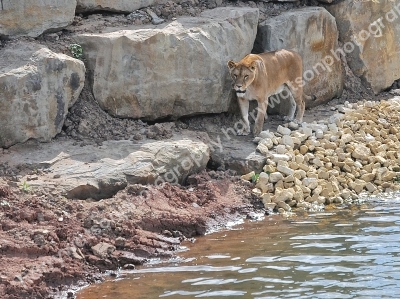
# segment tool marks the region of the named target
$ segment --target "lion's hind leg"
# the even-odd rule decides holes
[[[285,86],[284,90],[281,95],[288,104],[288,111],[287,116],[285,116],[283,117],[285,121],[293,121],[294,119],[295,114],[297,105],[293,95],[291,91],[288,86]]]
[[[305,109],[305,103],[303,99],[303,96],[302,91],[300,95],[297,95],[297,99],[295,96],[296,105],[296,119],[295,119],[297,123],[302,123],[303,121],[303,117]]]
[[[303,99],[303,90],[302,86],[299,85],[295,87],[292,85],[288,84],[287,86],[288,88],[291,92],[292,97],[290,97],[293,102],[293,104],[290,111],[291,115],[289,115],[293,121],[293,119],[298,123],[302,123],[305,109],[305,103]],[[294,112],[296,112],[296,119],[294,119]]]

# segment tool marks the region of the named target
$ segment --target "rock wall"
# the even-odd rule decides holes
[[[132,12],[138,9],[159,4],[163,4],[167,2],[167,0],[77,0],[77,6],[76,10],[80,13],[85,13],[95,11],[107,11],[127,13]]]
[[[340,96],[343,89],[343,76],[341,60],[333,57],[331,50],[338,48],[338,33],[335,19],[324,8],[316,7],[308,7],[286,12],[276,17],[271,18],[261,23],[258,28],[258,31],[253,52],[258,53],[278,50],[282,48],[298,52],[303,57],[303,79],[305,83],[304,92],[309,95],[316,95],[317,102],[306,102],[306,106],[314,106],[326,102],[335,97]]]
[[[73,0],[63,1],[65,0],[43,0],[39,1],[35,0],[2,0],[0,3],[0,36],[11,37],[25,36],[36,37],[46,32],[59,30],[71,24],[74,18],[77,1]]]
[[[74,38],[84,49],[88,63],[94,95],[102,108],[112,115],[120,117],[140,118],[148,120],[153,120],[170,116],[174,118],[202,113],[220,113],[228,110],[231,97],[231,82],[226,64],[229,59],[240,59],[246,54],[250,52],[254,42],[258,20],[258,9],[248,8],[234,8],[228,7],[206,11],[196,18],[180,18],[165,26],[155,26],[145,29],[135,27],[98,34],[80,34]]]
[[[258,52],[285,48],[295,50],[302,55],[304,63],[305,93],[316,96],[317,102],[308,102],[307,107],[319,104],[341,95],[343,87],[342,65],[338,56],[345,54],[352,71],[376,93],[390,87],[395,80],[400,78],[400,4],[389,0],[375,1],[341,1],[321,0],[326,10],[321,7],[311,7],[285,12],[275,17],[270,17],[258,26],[258,8],[222,7],[204,12],[198,17],[183,17],[168,23],[117,28],[113,22],[97,22],[99,34],[76,34],[75,41],[82,45],[89,71],[86,75],[90,80],[94,96],[102,108],[113,116],[154,120],[170,117],[175,118],[197,114],[226,112],[231,104],[231,83],[226,66],[227,59],[239,60],[253,49]],[[12,124],[18,129],[12,132],[3,128],[0,145],[4,147],[32,138],[47,141],[60,130],[68,108],[75,100],[81,89],[83,66],[81,62],[38,48],[30,54],[26,54],[33,49],[29,46],[25,54],[15,53],[13,60],[7,59],[11,49],[2,49],[0,78],[7,87],[1,91],[3,98],[33,99],[29,106],[21,106],[20,102],[8,103],[6,109],[14,109]],[[151,0],[118,1],[90,0],[72,0],[67,2],[58,0],[27,1],[17,0],[13,1],[3,0],[0,4],[0,38],[38,37],[44,33],[59,31],[72,23],[76,24],[85,18],[74,18],[76,13],[88,13],[99,10],[121,13],[134,12],[147,20],[163,22],[150,10],[134,11],[139,8],[159,4],[166,4],[153,10],[160,14],[167,8],[171,9],[179,1]],[[18,60],[22,61],[37,50],[46,66],[53,65],[53,60],[68,61],[66,69],[53,75],[33,58],[34,64],[13,64]],[[38,94],[44,90],[34,90],[37,75],[53,84],[44,94],[53,92],[61,98],[65,112],[55,109],[51,97],[41,95],[39,105]],[[39,112],[31,113],[29,122],[23,117],[27,112],[20,107],[32,107],[36,100],[36,104],[51,112],[47,118],[37,118]],[[195,11],[224,4],[219,0],[203,3],[197,1],[181,2],[182,6],[197,6]],[[73,82],[79,81],[79,87],[72,91],[70,85],[61,95],[54,90]],[[77,74],[74,78],[65,79],[71,69]],[[282,113],[288,107],[277,106]],[[339,48],[338,40],[344,45],[343,49]],[[254,44],[257,25],[259,32]],[[62,34],[51,37],[57,40]],[[14,75],[21,71],[23,76]]]
[[[0,51],[0,90],[0,147],[8,147],[14,144],[24,142],[30,138],[34,138],[43,141],[50,141],[56,134],[60,133],[69,108],[75,103],[83,87],[85,75],[85,67],[82,61],[75,59],[63,54],[56,54],[45,47],[34,43],[19,42]]]
[[[349,65],[354,73],[361,78],[366,85],[371,87],[376,94],[391,86],[394,81],[400,78],[400,3],[397,1],[386,0],[376,1],[360,1],[346,0],[331,5],[327,5],[326,8],[336,19],[339,31],[339,38],[343,45],[343,52],[349,57],[348,61]]]

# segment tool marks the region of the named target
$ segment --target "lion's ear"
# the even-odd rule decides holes
[[[229,69],[232,69],[236,67],[236,63],[234,61],[230,60],[229,62],[228,60],[228,64],[227,62]]]
[[[250,67],[253,72],[256,68],[258,64],[258,62],[257,61],[253,61],[252,63],[251,61]]]

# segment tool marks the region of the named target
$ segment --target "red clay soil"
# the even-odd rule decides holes
[[[115,270],[120,267],[128,269],[145,262],[148,258],[173,256],[175,251],[184,239],[202,235],[207,231],[222,226],[229,221],[252,212],[258,201],[251,196],[249,186],[234,177],[225,177],[224,173],[215,172],[203,173],[188,178],[190,185],[186,187],[174,186],[167,184],[160,187],[151,187],[139,185],[130,186],[112,198],[100,201],[56,200],[50,197],[33,193],[23,193],[20,188],[0,187],[0,299],[43,298],[59,298],[73,285],[86,284],[100,280],[105,270]],[[70,292],[69,297],[75,296]]]

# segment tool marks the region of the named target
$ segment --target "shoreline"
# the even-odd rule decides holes
[[[249,227],[256,227],[264,231],[263,236],[268,236],[269,231],[272,235],[271,237],[276,236],[276,231],[281,229],[286,226],[293,230],[299,225],[312,225],[324,221],[329,221],[331,218],[341,214],[345,214],[351,217],[363,211],[371,211],[387,213],[387,209],[390,209],[398,205],[400,201],[400,192],[394,192],[389,194],[385,193],[374,195],[360,196],[359,199],[348,204],[345,203],[338,206],[328,206],[326,210],[300,213],[286,217],[276,213],[257,219],[246,219],[235,224],[233,227],[225,228],[197,238],[195,242],[184,242],[183,246],[188,247],[182,252],[177,252],[177,257],[164,260],[158,260],[145,264],[134,270],[123,270],[114,275],[105,276],[105,281],[98,285],[89,285],[75,291],[75,295],[79,298],[88,296],[92,298],[92,292],[98,294],[107,289],[112,285],[120,288],[119,280],[131,280],[133,275],[145,279],[146,273],[155,273],[154,268],[157,269],[192,266],[194,259],[196,267],[204,265],[204,257],[215,254],[227,253],[231,250],[230,246],[221,248],[218,244],[213,244],[221,250],[210,249],[209,252],[205,251],[204,241],[213,243],[223,235],[226,242],[229,242],[230,238],[237,238],[237,232],[245,234]],[[343,226],[351,226],[351,224],[342,223]],[[167,275],[169,271],[161,272]],[[163,279],[169,281],[168,277]],[[209,261],[213,265],[213,261]]]
[[[85,200],[52,199],[33,193],[24,193],[19,187],[13,188],[3,186],[4,181],[0,181],[0,199],[1,227],[0,231],[2,259],[0,259],[1,270],[0,293],[2,298],[59,298],[62,291],[69,299],[73,295],[70,290],[85,285],[102,281],[106,272],[112,273],[118,269],[133,269],[153,258],[168,258],[173,256],[183,240],[189,240],[194,237],[225,226],[229,222],[245,216],[251,217],[257,200],[251,194],[248,184],[228,175],[221,179],[224,173],[215,171],[213,179],[206,171],[190,177],[193,183],[187,187],[173,186],[167,183],[160,187],[148,186],[146,195],[151,194],[151,198],[139,195],[141,186],[133,185],[117,193],[114,197],[97,201]]]
[[[352,202],[367,191],[373,194],[400,190],[398,181],[400,160],[399,154],[400,144],[400,96],[374,103],[369,101],[336,106],[337,111],[329,119],[307,124],[297,128],[295,123],[280,125],[275,133],[265,131],[256,139],[258,151],[267,156],[267,164],[255,184],[250,181],[256,177],[251,173],[240,177],[231,175],[226,171],[204,171],[190,177],[188,186],[174,186],[167,183],[160,186],[129,185],[111,198],[97,201],[62,199],[26,190],[12,178],[0,180],[1,228],[2,249],[0,292],[2,298],[59,298],[62,291],[68,299],[73,297],[74,285],[80,287],[103,280],[105,271],[114,271],[120,268],[131,269],[146,262],[150,258],[167,258],[173,256],[183,240],[203,235],[212,228],[218,229],[225,226],[230,221],[244,217],[253,218],[255,211],[274,211],[289,217],[292,210],[312,211],[333,204]]]

